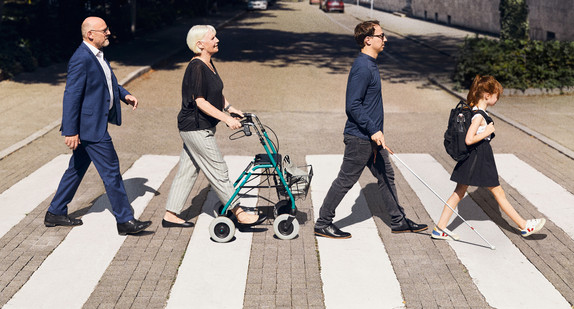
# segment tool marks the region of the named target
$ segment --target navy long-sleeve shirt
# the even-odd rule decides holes
[[[371,136],[379,131],[383,132],[384,116],[383,103],[381,89],[381,80],[379,71],[376,63],[376,59],[361,52],[352,65],[348,78],[346,93],[346,113],[348,118],[345,126],[344,133],[356,136],[363,139],[370,140]]]

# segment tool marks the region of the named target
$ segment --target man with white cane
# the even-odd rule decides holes
[[[416,232],[425,230],[429,227],[424,224],[417,224],[405,217],[403,208],[399,204],[394,181],[394,171],[390,161],[383,132],[384,114],[381,87],[381,78],[376,62],[377,55],[382,52],[387,40],[378,21],[368,21],[358,24],[355,28],[354,37],[360,47],[361,51],[353,64],[348,77],[346,96],[346,112],[348,117],[344,131],[345,151],[343,161],[338,176],[332,184],[322,204],[314,230],[316,236],[340,239],[350,238],[352,234],[342,231],[332,223],[335,214],[335,210],[345,195],[358,180],[364,168],[368,167],[373,175],[377,178],[379,190],[384,204],[391,219],[391,229],[393,233]]]

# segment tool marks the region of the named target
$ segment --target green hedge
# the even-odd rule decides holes
[[[492,75],[507,88],[523,89],[530,88],[558,88],[568,86],[574,86],[574,42],[547,41],[549,42],[535,41],[498,40],[479,38],[467,38],[459,52],[453,79],[459,86],[468,89],[476,75]]]

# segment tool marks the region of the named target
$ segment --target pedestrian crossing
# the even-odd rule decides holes
[[[60,155],[49,162],[7,190],[0,194],[0,211],[3,215],[0,221],[0,238],[6,234],[11,228],[19,222],[31,211],[39,204],[49,196],[56,191],[60,179],[50,176],[57,175],[62,175],[66,169],[71,155]],[[26,194],[33,188],[35,194]]]
[[[353,235],[349,240],[316,239],[324,302],[326,308],[404,308],[403,291],[361,190],[366,184],[357,184],[349,192],[337,210],[336,224]],[[72,228],[63,242],[50,254],[22,287],[5,303],[4,308],[82,308],[126,238],[117,234],[107,197],[103,194],[82,218],[84,225]],[[516,247],[468,195],[460,204],[460,209],[465,209],[464,216],[483,236],[496,246],[496,250],[490,250],[474,232],[454,218],[449,227],[461,236],[461,241],[447,241],[490,306],[500,308],[571,308],[568,301],[550,282]],[[237,231],[233,240],[222,244],[210,240],[208,228],[218,204],[216,195],[211,191],[204,204],[166,302],[168,308],[216,308],[242,308],[244,301],[253,233]],[[514,155],[497,153],[496,158],[501,177],[549,219],[571,237],[574,233],[567,223],[573,216],[571,207],[574,195]],[[61,176],[66,167],[70,156],[58,156],[4,192],[0,196],[0,210],[10,215],[0,217],[0,238],[29,213],[54,193]],[[156,192],[177,164],[177,156],[144,155],[122,176],[137,219],[154,197]],[[430,154],[396,154],[440,195],[446,200],[455,186],[449,179],[450,175]],[[314,167],[314,176],[310,194],[315,219],[325,195],[336,175],[342,160],[342,155],[308,155],[305,160]],[[443,204],[399,162],[395,161],[395,165],[420,200],[433,221],[438,220]],[[231,179],[236,178],[252,158],[244,156],[226,156]],[[250,191],[251,198],[242,198],[242,206],[256,206],[258,193]],[[0,268],[0,280],[3,272],[6,268]]]
[[[327,308],[400,308],[403,303],[399,283],[394,273],[383,243],[378,235],[378,231],[359,184],[355,184],[352,189],[348,192],[337,209],[337,216],[333,223],[344,231],[352,233],[352,239],[335,240],[318,237],[317,242],[320,256],[325,304]],[[329,156],[321,155],[319,156],[307,156],[307,163],[312,165],[315,173],[312,183],[312,194],[314,214],[314,218],[318,217],[321,204],[338,172],[338,167],[342,162],[342,156],[338,155]]]
[[[574,226],[571,219],[574,218],[574,195],[569,192],[546,176],[512,154],[496,154],[495,159],[497,163],[500,176],[526,198],[539,210],[544,213],[546,217],[554,222],[559,226],[572,238],[574,238]]]
[[[82,218],[84,224],[72,229],[66,238],[46,260],[27,282],[4,307],[9,308],[81,308],[89,296],[122,244],[126,237],[118,235],[115,222],[107,196],[102,195]],[[146,155],[137,160],[134,164],[123,176],[126,190],[136,218],[141,214],[167,176],[169,172],[177,163],[177,157],[171,156],[158,156]]]
[[[186,308],[193,299],[193,308],[237,308],[242,305],[245,288],[252,238],[252,233],[245,233],[238,230],[235,234],[235,239],[226,244],[216,243],[210,239],[209,228],[211,222],[214,218],[214,213],[220,204],[218,199],[214,192],[210,191],[207,199],[203,206],[203,210],[197,221],[195,229],[187,248],[186,254],[179,269],[179,272],[171,292],[167,308]],[[228,164],[230,179],[235,180],[251,161],[251,157],[229,156],[225,158]],[[255,207],[257,202],[257,188],[249,192],[250,197],[241,199],[242,206]],[[239,193],[245,193],[244,189]]]
[[[475,283],[490,305],[496,308],[568,308],[568,303],[544,276],[539,272],[504,234],[497,225],[493,223],[477,204],[467,196],[459,204],[459,209],[465,208],[465,220],[487,239],[495,242],[496,250],[486,253],[484,246],[478,246],[482,241],[475,233],[464,225],[452,226],[447,227],[467,241],[449,243],[468,270]],[[447,198],[451,195],[454,189],[454,185],[450,180],[450,174],[433,158],[427,154],[399,154],[400,159],[420,177],[437,188],[435,191],[441,196]],[[444,204],[428,190],[400,163],[396,162],[399,169],[419,198],[435,223],[440,217]],[[457,219],[453,215],[451,222]],[[499,284],[507,281],[511,284]]]

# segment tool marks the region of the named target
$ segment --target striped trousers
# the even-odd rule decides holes
[[[166,210],[178,214],[180,214],[198,176],[199,170],[203,172],[220,200],[224,205],[232,197],[235,190],[228,176],[228,168],[218,147],[214,135],[216,131],[215,127],[207,129],[194,131],[179,131],[184,144],[180,157],[178,171],[172,183],[166,205]],[[229,208],[233,208],[239,204],[237,196]]]

